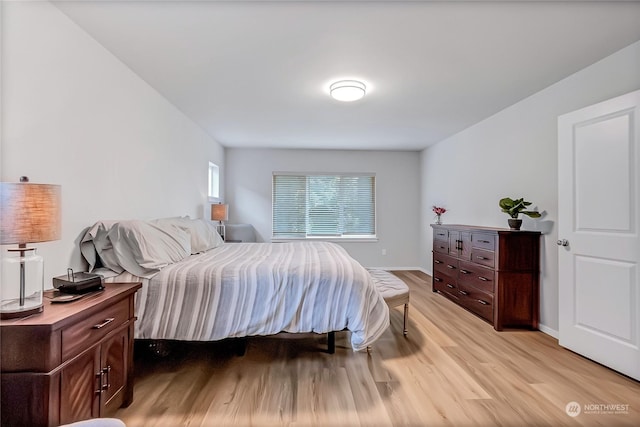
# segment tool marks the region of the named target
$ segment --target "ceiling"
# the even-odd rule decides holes
[[[640,2],[537,2],[327,1],[82,1],[54,2],[58,8],[225,147],[258,147],[403,150],[420,150],[466,128],[618,50],[640,39]],[[328,97],[327,88],[332,81],[344,78],[358,78],[366,83],[369,91],[363,100],[343,104]]]

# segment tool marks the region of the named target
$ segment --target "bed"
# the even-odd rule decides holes
[[[281,332],[298,333],[329,333],[345,330],[350,331],[351,347],[357,351],[367,349],[389,326],[388,308],[368,272],[339,245],[327,242],[257,243],[223,243],[211,222],[180,217],[148,221],[100,221],[87,231],[81,243],[81,251],[91,270],[101,271],[109,281],[125,281],[140,280],[144,285],[136,297],[136,312],[135,337],[139,339],[199,341],[213,341],[227,338],[277,334]]]

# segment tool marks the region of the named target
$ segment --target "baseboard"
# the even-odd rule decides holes
[[[431,275],[431,273],[420,267],[416,267],[414,266],[410,267],[396,266],[391,267],[377,266],[368,266],[365,268],[372,269],[376,269],[389,271],[398,270],[415,270],[420,271],[426,274]]]
[[[419,268],[417,269],[424,273],[430,276],[434,276],[433,275],[431,270],[427,270],[423,268]]]
[[[374,267],[365,267],[371,269],[376,269],[389,271],[398,270],[415,270],[420,271],[432,277],[432,272],[425,269],[421,267],[400,267],[396,266],[392,267],[381,267],[378,266]],[[538,324],[538,329],[542,332],[556,339],[559,339],[559,333],[558,331],[547,326],[542,324]]]
[[[542,324],[539,324],[538,329],[542,332],[546,334],[551,336],[556,339],[559,339],[559,333],[558,331],[547,326]]]

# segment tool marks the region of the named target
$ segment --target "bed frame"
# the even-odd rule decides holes
[[[134,341],[141,343],[154,355],[160,357],[168,357],[171,353],[169,342],[181,342],[177,340],[164,340],[142,339],[137,339]],[[238,356],[243,356],[246,352],[246,347],[247,337],[241,337],[239,338],[229,338],[225,339],[233,343],[233,347],[234,353]],[[329,354],[335,354],[335,331],[327,332],[327,348],[326,352]],[[296,335],[300,335],[293,333],[289,334],[284,332],[281,334]]]

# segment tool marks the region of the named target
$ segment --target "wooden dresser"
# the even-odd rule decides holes
[[[433,225],[433,291],[438,292],[468,310],[489,322],[499,331],[505,328],[520,328],[537,329],[539,320],[539,284],[540,232],[524,231],[462,225]]]
[[[141,287],[141,283],[108,283],[103,291],[87,295],[76,301],[55,305],[46,300],[52,291],[45,292],[44,312],[24,318],[0,321],[1,359],[1,426],[55,426],[84,419],[109,415],[121,406],[130,404],[133,398],[133,363],[134,293]]]

